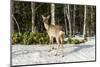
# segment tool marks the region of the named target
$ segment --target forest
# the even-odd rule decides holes
[[[50,25],[51,24],[58,25],[56,24],[63,26],[64,30],[65,33],[64,38],[68,38],[68,40],[63,43],[71,43],[78,44],[84,42],[88,40],[87,37],[95,36],[96,34],[96,6],[92,5],[83,5],[69,4],[51,3],[29,2],[17,1],[13,1],[11,4],[11,38],[12,44],[20,44],[18,43],[23,44],[48,44],[49,42],[49,38],[43,23],[42,15],[48,17],[46,16],[50,15],[49,22],[48,24]],[[77,37],[75,36],[79,36],[83,38],[83,40],[81,41],[76,38],[77,39],[72,39],[73,37]]]

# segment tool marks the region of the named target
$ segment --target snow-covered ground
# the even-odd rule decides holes
[[[64,53],[64,57],[60,56],[61,55],[56,56],[54,55],[56,51],[57,50],[53,50],[50,52],[48,52],[49,46],[47,45],[12,45],[12,65],[20,65],[39,64],[54,63],[70,62],[83,61],[91,61],[95,60],[95,38],[93,37],[89,37],[91,38],[87,38],[90,40],[85,43],[80,44],[75,46],[71,46],[74,44],[64,44],[64,48],[63,49]],[[56,47],[56,45],[53,46]]]

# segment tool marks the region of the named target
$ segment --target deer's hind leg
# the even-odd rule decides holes
[[[60,43],[61,47],[61,50],[62,54],[61,52],[62,57],[64,57],[63,46],[63,42],[64,40],[63,35],[61,38],[60,36],[60,40],[61,44]]]
[[[56,57],[59,51],[60,46],[60,42],[59,37],[56,38],[57,46],[57,50],[55,55]]]

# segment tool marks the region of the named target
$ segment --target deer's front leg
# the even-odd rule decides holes
[[[52,49],[53,39],[52,37],[49,37],[49,41],[50,41],[49,45],[49,49],[48,51],[49,53]]]

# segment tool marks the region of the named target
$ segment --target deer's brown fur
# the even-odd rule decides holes
[[[54,37],[55,38],[58,45],[58,49],[59,49],[60,45],[63,50],[63,44],[64,34],[64,30],[62,26],[58,25],[54,25],[50,24],[49,26],[48,22],[49,16],[45,17],[42,15],[44,26],[49,36],[50,42],[50,46],[53,42]],[[59,50],[57,50],[57,51],[58,51]]]

